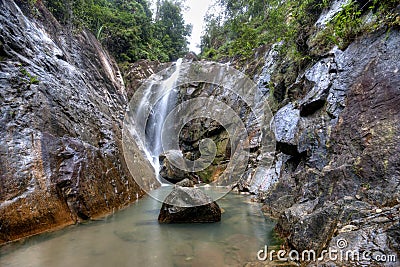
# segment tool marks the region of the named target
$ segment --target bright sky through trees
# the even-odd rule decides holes
[[[212,4],[216,2],[215,0],[186,0],[184,5],[189,8],[183,13],[186,24],[192,24],[193,26],[192,34],[188,41],[190,41],[189,48],[190,51],[194,51],[196,54],[200,53],[200,47],[199,49],[201,35],[203,30],[204,22],[204,17],[208,9]]]

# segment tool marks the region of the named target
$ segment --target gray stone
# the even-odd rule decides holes
[[[272,166],[272,167],[259,166],[255,169],[255,173],[252,174],[252,178],[250,182],[248,187],[250,192],[256,194],[260,192],[265,192],[277,182],[280,178],[281,172],[283,165],[290,157],[282,153],[277,155],[276,160]]]
[[[324,248],[329,242],[336,229],[337,222],[337,218],[340,212],[340,208],[332,203],[328,204],[322,208],[316,209],[316,205],[319,201],[312,201],[311,203],[297,204],[288,209],[280,218],[277,228],[280,232],[285,233],[291,245],[300,252],[307,250],[314,250],[319,255]]]
[[[297,145],[298,141],[297,139],[299,130],[298,126],[300,118],[300,111],[293,106],[292,102],[279,110],[275,115],[271,123],[271,128],[273,129],[277,142],[292,145]]]
[[[329,90],[336,75],[337,70],[336,65],[333,58],[325,58],[316,63],[316,64],[306,71],[305,76],[306,79],[314,84],[311,90],[307,93],[305,97],[299,101],[300,111],[300,116],[308,116],[314,113],[325,105],[328,96]]]
[[[181,180],[183,181],[178,182],[175,184],[176,186],[187,187],[194,187],[194,182],[186,178],[187,179]]]
[[[278,48],[282,45],[282,42],[272,45],[271,47],[266,53],[264,57],[264,65],[261,73],[257,78],[257,85],[258,89],[262,92],[263,95],[265,95],[269,96],[270,90],[271,75],[273,74],[275,66],[275,62],[279,56]]]

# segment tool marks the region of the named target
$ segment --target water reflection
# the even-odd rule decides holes
[[[158,211],[162,204],[149,197],[142,199],[131,207],[101,221],[84,224],[53,233],[38,236],[0,248],[0,266],[128,266],[240,266],[249,261],[256,261],[256,252],[266,244],[273,245],[275,240],[271,240],[271,233],[274,223],[265,219],[261,213],[258,204],[248,202],[248,198],[231,193],[217,202],[225,211],[222,215],[222,222],[210,224],[190,224],[160,225],[157,223]]]

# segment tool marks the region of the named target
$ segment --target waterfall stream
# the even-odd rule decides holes
[[[175,88],[179,77],[181,64],[182,64],[183,59],[178,59],[175,66],[175,70],[170,77],[164,80],[161,84],[157,86],[152,82],[145,90],[144,96],[138,108],[138,114],[142,114],[145,109],[149,108],[149,103],[151,103],[151,99],[154,95],[161,96],[153,107],[151,107],[151,111],[144,126],[145,126],[145,140],[143,140],[145,152],[154,169],[158,181],[164,186],[165,183],[159,174],[160,166],[159,159],[159,155],[163,153],[162,143],[161,140],[164,122],[169,113],[174,107],[176,105],[177,97],[177,91]]]
[[[98,220],[86,222],[58,231],[35,236],[0,247],[0,266],[16,267],[21,266],[137,266],[216,266],[239,266],[260,264],[256,254],[267,245],[277,249],[280,243],[273,235],[274,221],[265,218],[260,209],[260,204],[252,202],[248,197],[234,193],[226,194],[226,187],[219,187],[211,190],[207,187],[203,188],[213,199],[217,199],[222,211],[221,222],[210,224],[158,224],[157,219],[162,204],[160,200],[164,200],[171,190],[172,186],[162,186],[153,190],[151,194],[137,201],[134,205],[116,213]],[[166,185],[159,173],[160,168],[159,155],[163,153],[162,137],[179,138],[171,134],[169,127],[164,127],[167,117],[177,105],[178,99],[177,86],[186,69],[180,58],[176,63],[174,68],[164,76],[160,75],[148,83],[142,92],[137,94],[138,100],[129,111],[132,116],[127,120],[127,133],[132,135],[153,166],[157,179],[162,185]],[[167,126],[176,124],[180,116],[176,116]],[[219,75],[225,75],[220,70]]]

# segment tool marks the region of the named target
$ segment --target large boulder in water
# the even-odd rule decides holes
[[[198,188],[190,187],[175,186],[173,190],[166,198],[161,208],[158,220],[161,223],[209,223],[221,221],[221,210],[217,203],[213,201],[211,197],[206,194]]]

